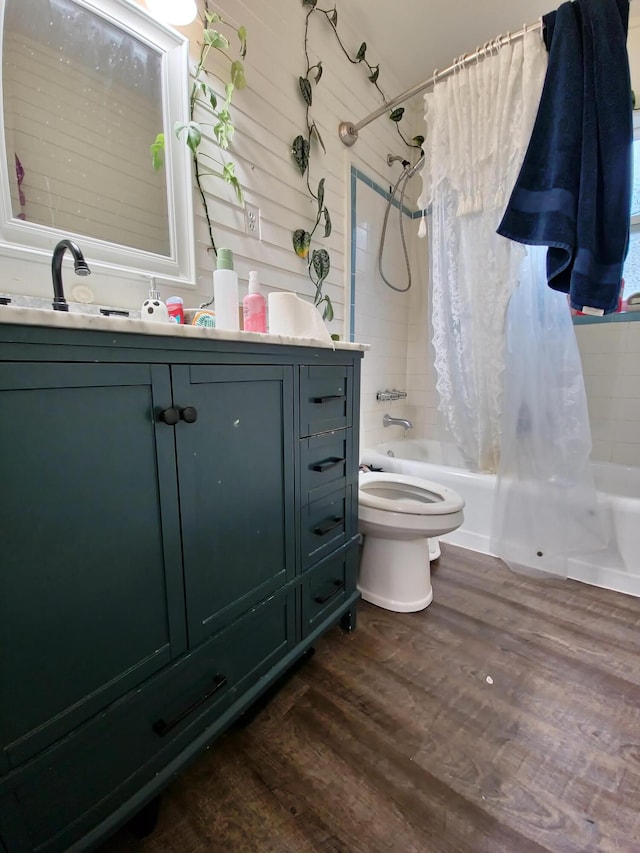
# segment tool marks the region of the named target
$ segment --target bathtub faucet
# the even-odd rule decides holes
[[[412,423],[408,419],[396,418],[392,417],[388,414],[383,415],[383,425],[385,428],[393,425],[397,425],[402,426],[405,430],[412,429]]]

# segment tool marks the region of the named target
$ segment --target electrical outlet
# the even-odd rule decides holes
[[[245,233],[260,240],[260,211],[258,207],[250,204],[245,204]]]

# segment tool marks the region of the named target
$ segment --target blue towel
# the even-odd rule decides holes
[[[626,41],[629,12],[628,0],[573,0],[543,18],[545,40],[549,53],[549,63],[535,125],[523,165],[497,233],[521,243],[547,246],[547,277],[550,288],[569,293],[572,307],[592,314],[611,313],[617,306],[624,260],[628,249],[632,170],[632,99]]]

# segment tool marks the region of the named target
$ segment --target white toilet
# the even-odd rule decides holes
[[[364,600],[386,609],[398,612],[412,612],[424,609],[431,603],[433,596],[430,575],[430,539],[446,534],[458,528],[463,522],[464,499],[453,490],[426,480],[394,473],[376,473],[362,472],[359,477],[359,530],[365,536],[360,566],[358,587]],[[440,555],[435,540],[431,549],[432,559]]]

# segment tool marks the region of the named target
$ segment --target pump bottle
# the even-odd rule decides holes
[[[266,333],[267,329],[266,324],[266,300],[260,291],[260,287],[258,275],[257,271],[249,271],[249,278],[248,293],[243,300],[243,327],[245,331],[249,331],[262,333]]]
[[[219,248],[217,255],[217,268],[213,274],[214,296],[216,320],[216,328],[220,330],[239,331],[239,299],[237,274],[233,269],[233,255],[231,249]]]

